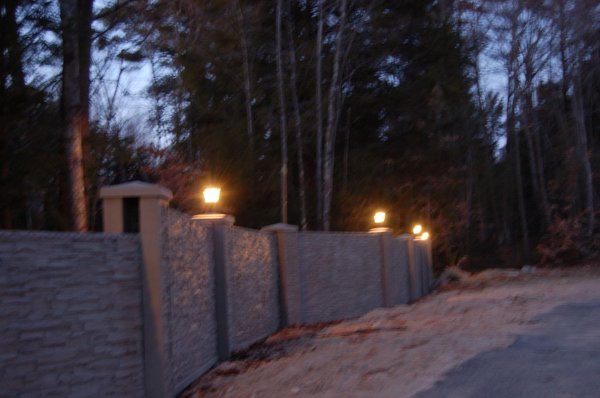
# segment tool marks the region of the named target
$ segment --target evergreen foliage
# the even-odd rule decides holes
[[[205,184],[223,186],[222,210],[234,214],[239,225],[257,228],[280,221],[282,197],[287,196],[289,223],[303,224],[302,196],[306,198],[307,229],[368,230],[374,210],[386,209],[390,226],[397,232],[408,232],[414,223],[422,223],[432,234],[437,265],[514,265],[539,259],[549,262],[556,258],[578,259],[594,255],[598,245],[598,176],[600,132],[600,11],[592,0],[555,0],[551,2],[451,0],[282,0],[282,46],[276,45],[277,2],[258,0],[134,0],[95,3],[91,27],[92,56],[82,68],[91,72],[91,121],[84,139],[85,193],[90,229],[102,229],[98,193],[100,186],[137,179],[164,184],[175,192],[173,205],[192,214],[203,210],[198,195]],[[39,0],[0,0],[2,67],[0,71],[0,224],[1,228],[69,229],[70,219],[64,104],[61,87],[62,30],[58,2]],[[152,105],[147,124],[151,137],[135,122],[126,122],[117,116],[122,75],[139,69],[148,64],[153,77],[146,95]],[[499,65],[508,91],[489,90],[482,83],[489,65]],[[281,120],[287,120],[287,192],[281,193]],[[278,98],[278,80],[283,83],[283,107]],[[107,74],[118,69],[118,78],[112,82]],[[320,21],[323,27],[322,46],[318,46]],[[334,166],[331,182],[326,178],[330,164]],[[281,75],[277,75],[277,57],[282,60]],[[331,214],[325,210],[331,193]]]

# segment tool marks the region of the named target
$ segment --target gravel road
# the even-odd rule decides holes
[[[466,380],[475,368],[497,361],[503,362],[502,370],[508,372],[511,364],[517,369],[530,369],[532,377],[551,387],[553,378],[564,372],[560,371],[547,373],[545,369],[528,366],[526,355],[532,356],[536,349],[570,350],[569,346],[557,344],[566,338],[560,333],[571,332],[568,323],[578,320],[567,315],[571,311],[582,311],[592,303],[600,303],[600,267],[581,267],[576,269],[528,272],[491,270],[472,277],[466,281],[443,289],[414,304],[386,309],[377,309],[357,319],[334,324],[291,328],[286,329],[206,374],[184,393],[183,397],[278,397],[357,397],[399,398],[412,397],[483,396],[479,394],[448,395],[450,390]],[[482,371],[478,384],[491,386],[498,377],[513,377],[492,367]],[[590,323],[588,332],[598,348],[598,324]],[[553,357],[558,367],[568,368],[567,358],[559,353]],[[516,395],[489,394],[485,397],[511,397]],[[543,340],[550,346],[535,346]],[[556,328],[562,321],[563,329]],[[581,343],[574,337],[573,344]]]

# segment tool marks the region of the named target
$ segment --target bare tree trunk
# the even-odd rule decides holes
[[[533,110],[533,105],[531,105],[533,122],[532,125],[532,130],[534,149],[537,155],[537,166],[540,190],[542,203],[546,225],[549,226],[552,220],[552,213],[549,202],[545,174],[545,165],[540,136],[540,125],[537,117]]]
[[[566,16],[566,0],[558,0],[559,14],[558,22],[559,30],[559,47],[561,66],[562,77],[561,82],[561,95],[565,113],[567,113],[567,96],[569,79],[568,78],[569,73],[568,69],[567,52],[567,44],[568,40],[567,36],[568,34],[566,25],[567,21]]]
[[[242,50],[243,64],[244,89],[245,97],[245,105],[247,129],[247,135],[249,150],[253,161],[254,159],[254,137],[252,99],[251,73],[250,70],[249,51],[243,11],[239,0],[236,0],[237,19],[239,27]]]
[[[587,227],[586,231],[588,236],[592,236],[594,229],[595,217],[594,204],[593,181],[593,176],[591,166],[586,127],[583,100],[583,95],[581,85],[581,77],[580,73],[573,74],[573,109],[576,125],[576,150],[577,156],[580,162],[583,173],[583,177],[587,218]]]
[[[346,117],[345,136],[344,142],[343,175],[343,189],[346,190],[348,189],[348,180],[349,158],[350,135],[351,113],[351,109],[348,109]]]
[[[324,229],[323,218],[323,129],[322,89],[322,67],[323,31],[324,17],[323,4],[325,0],[317,0],[318,6],[318,13],[316,45],[316,56],[315,60],[316,74],[315,78],[316,86],[315,85],[316,93],[316,178],[315,178],[317,202],[317,223],[318,229]]]
[[[281,197],[280,201],[281,211],[281,223],[288,223],[288,198],[287,187],[288,169],[287,146],[287,120],[285,100],[283,71],[282,48],[282,0],[277,0],[276,21],[276,54],[277,72],[278,90],[280,117],[280,141],[281,157],[280,180]]]
[[[472,142],[472,138],[469,132],[468,138],[469,142],[467,152],[467,167],[466,190],[466,209],[467,213],[466,218],[466,224],[465,228],[466,236],[465,242],[466,252],[468,254],[470,253],[471,239],[472,212],[473,204],[474,179],[474,167]]]
[[[288,13],[288,22],[287,27],[289,54],[290,58],[291,90],[294,112],[295,136],[296,140],[298,169],[299,190],[300,212],[300,230],[306,230],[308,226],[306,204],[306,194],[303,151],[303,138],[299,103],[297,89],[297,76],[296,57],[295,46],[293,38],[293,22],[291,17]]]
[[[0,5],[0,105],[0,181],[7,181],[10,174],[10,131],[8,126],[14,116],[10,102],[15,98],[15,94],[19,95],[24,94],[25,86],[25,81],[22,60],[22,50],[19,40],[19,29],[17,19],[17,8],[20,2],[16,0],[1,0]],[[0,186],[4,190],[0,199],[0,207],[2,211],[2,219],[0,223],[0,227],[10,230],[13,226],[13,217],[14,195],[8,192],[13,190],[6,186]],[[10,79],[10,89],[12,96],[7,94]]]
[[[523,245],[525,252],[527,253],[529,249],[529,237],[527,217],[524,201],[523,182],[520,160],[520,140],[514,128],[514,122],[510,122],[512,126],[509,133],[513,136],[514,150],[513,155],[513,159],[515,167],[515,172],[518,204],[519,214],[521,221],[521,229]]]
[[[551,217],[550,212],[543,175],[543,163],[541,158],[541,154],[539,150],[539,137],[535,136],[537,129],[534,122],[534,116],[533,103],[531,89],[532,82],[526,85],[530,88],[524,95],[524,108],[523,112],[524,128],[526,139],[532,183],[534,190],[534,195],[539,202],[542,213],[545,227],[549,226],[551,222]]]
[[[68,168],[69,192],[69,200],[72,220],[71,229],[78,231],[88,230],[83,165],[83,137],[87,134],[88,124],[88,112],[89,106],[86,101],[82,103],[82,99],[85,94],[89,94],[89,87],[82,87],[82,82],[89,81],[89,76],[82,76],[81,70],[83,65],[89,65],[89,60],[82,62],[82,56],[86,56],[86,50],[80,48],[81,32],[82,26],[80,25],[81,11],[78,0],[60,0],[60,7],[63,43],[62,101],[64,109],[65,135],[67,147],[66,151]]]
[[[521,12],[520,4],[513,3],[513,7],[510,23],[511,36],[510,37],[510,50],[507,60],[507,82],[508,80],[506,129],[508,140],[512,138],[513,150],[513,163],[514,161],[517,194],[517,198],[523,246],[526,257],[529,250],[529,235],[523,188],[523,183],[521,166],[520,145],[520,138],[516,130],[516,105],[521,92],[517,62],[520,45],[518,34],[519,13]]]
[[[336,46],[333,65],[332,80],[331,78],[328,100],[328,111],[326,128],[325,133],[325,150],[323,188],[324,199],[323,204],[323,213],[324,229],[329,231],[331,223],[331,210],[333,195],[333,177],[335,157],[335,142],[337,126],[335,122],[339,113],[339,103],[338,99],[340,94],[340,69],[341,58],[343,51],[343,34],[345,29],[347,0],[340,0],[340,15],[336,40]]]
[[[92,21],[93,0],[78,0],[79,16],[78,24],[79,24],[78,34],[79,38],[79,44],[80,92],[80,99],[82,119],[80,123],[83,123],[82,130],[83,143],[84,145],[89,133],[89,123],[90,105],[89,101],[90,93],[90,73],[91,57],[92,35],[92,29],[91,25]]]

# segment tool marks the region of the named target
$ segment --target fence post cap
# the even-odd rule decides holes
[[[369,233],[376,234],[384,234],[389,233],[389,234],[393,233],[393,230],[391,228],[383,227],[378,227],[374,228],[369,229]]]
[[[169,201],[171,200],[173,196],[172,191],[167,188],[160,185],[139,181],[132,181],[125,183],[102,187],[100,191],[100,198],[104,199],[109,198],[124,198],[128,197],[151,198],[156,198]]]
[[[270,225],[261,228],[261,231],[270,232],[296,232],[298,231],[298,227],[299,226],[282,223],[278,223]]]
[[[208,213],[204,214],[199,214],[192,216],[192,220],[200,222],[204,224],[222,224],[230,226],[235,223],[235,218],[231,215],[220,213]]]

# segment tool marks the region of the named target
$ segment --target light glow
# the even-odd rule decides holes
[[[428,240],[430,236],[431,235],[427,232],[423,232],[420,236],[420,240]]]
[[[204,189],[203,194],[205,203],[216,203],[219,201],[220,193],[220,188],[213,187],[209,187],[209,188]]]
[[[419,235],[421,233],[423,229],[421,225],[420,224],[416,224],[413,228],[412,231],[414,235]]]
[[[375,223],[380,224],[384,222],[386,217],[386,213],[384,212],[376,212],[374,216],[374,221]]]

